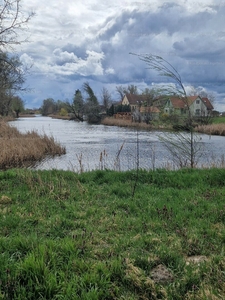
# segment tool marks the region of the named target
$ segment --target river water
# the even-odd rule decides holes
[[[37,115],[35,118],[22,118],[9,123],[23,133],[34,130],[42,135],[45,134],[54,137],[57,142],[66,147],[66,154],[59,157],[46,159],[37,165],[35,169],[54,169],[71,170],[77,172],[94,170],[95,169],[130,170],[138,167],[143,169],[166,168],[175,169],[177,167],[171,154],[159,139],[159,135],[163,132],[155,131],[137,131],[133,129],[114,126],[96,125],[90,125],[85,122],[77,122],[50,118]],[[220,166],[223,164],[223,158],[225,151],[225,137],[215,136],[201,135],[199,142],[201,145],[201,156],[199,160],[199,166],[209,166],[213,165]]]

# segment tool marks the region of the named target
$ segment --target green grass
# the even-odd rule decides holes
[[[45,171],[11,170],[0,173],[0,299],[138,299],[225,299],[225,261],[224,254],[225,232],[225,169],[195,170],[188,170],[174,171],[159,170],[155,171],[140,171],[138,184],[133,198],[132,194],[135,178],[135,172],[94,171],[80,174],[64,171]],[[161,264],[171,272],[173,279],[167,282],[157,282],[151,275],[152,270]],[[186,263],[191,256],[205,256],[205,261],[198,264]]]
[[[212,124],[220,124],[225,123],[225,116],[221,116],[219,117],[214,117],[212,120]]]

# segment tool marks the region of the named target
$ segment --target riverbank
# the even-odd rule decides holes
[[[42,160],[47,157],[65,154],[66,151],[65,148],[55,141],[53,137],[49,137],[45,134],[41,136],[34,131],[29,132],[25,134],[20,133],[16,128],[12,127],[5,121],[0,121],[0,141],[1,145],[0,150],[0,169],[4,169],[21,167],[25,167],[34,166],[38,162]]]
[[[173,128],[172,124],[168,124],[168,123],[163,124],[162,122],[154,122],[150,124],[133,122],[128,120],[118,119],[116,119],[112,117],[107,117],[102,120],[102,125],[115,126],[126,127],[137,128],[145,130],[173,130]],[[211,135],[216,135],[225,136],[225,123],[217,123],[217,121],[215,118],[215,125],[214,123],[206,125],[199,125],[194,128],[195,132]]]
[[[0,276],[1,280],[0,293],[2,299],[150,299],[191,299],[225,299],[224,273],[225,269],[225,258],[223,252],[225,236],[225,215],[224,206],[225,188],[224,183],[225,169],[187,170],[175,171],[156,170],[148,172],[140,170],[138,182],[133,196],[136,174],[131,172],[96,171],[79,174],[73,172],[51,171],[12,170],[0,172],[0,184],[1,188],[0,199],[0,241],[1,261]]]
[[[172,124],[168,122],[156,121],[152,122],[149,124],[147,124],[143,122],[133,122],[130,120],[121,119],[117,119],[113,117],[106,117],[102,119],[101,123],[102,125],[113,126],[132,128],[135,128],[143,130],[174,130]],[[195,132],[211,135],[216,135],[225,136],[225,122],[224,118],[220,117],[217,117],[212,120],[212,124],[203,125],[199,125],[195,126]],[[71,120],[71,116],[49,115],[49,117],[56,119]]]

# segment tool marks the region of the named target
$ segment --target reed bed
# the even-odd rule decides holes
[[[225,136],[225,123],[221,123],[219,124],[215,124],[203,125],[199,125],[194,129],[198,132],[210,135],[216,135]]]
[[[6,169],[20,167],[25,167],[34,166],[38,162],[49,156],[61,155],[66,153],[65,147],[63,147],[58,143],[57,143],[53,137],[49,137],[45,134],[41,136],[35,131],[31,131],[24,134],[20,133],[16,128],[12,127],[2,120],[0,123],[0,169]]]
[[[119,119],[114,118],[110,117],[105,117],[101,122],[101,124],[111,126],[128,127],[136,128],[141,129],[147,130],[158,129],[165,129],[165,126],[161,124],[153,123],[155,124],[147,124],[143,122],[132,122],[131,120]],[[167,127],[168,129],[168,126]]]

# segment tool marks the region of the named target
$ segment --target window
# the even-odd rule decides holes
[[[196,109],[195,114],[196,116],[200,116],[200,109]]]
[[[196,100],[196,104],[200,104],[200,100]]]

